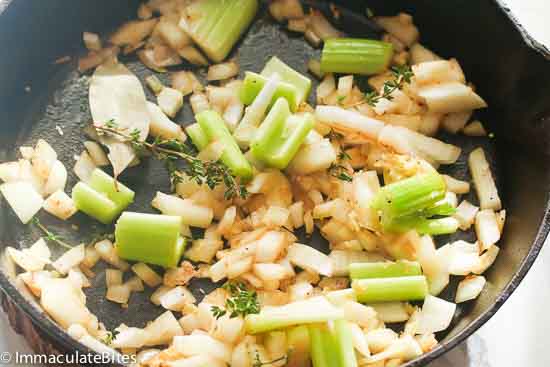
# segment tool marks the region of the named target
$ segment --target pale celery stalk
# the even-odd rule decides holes
[[[419,234],[436,235],[448,234],[455,233],[461,224],[453,217],[449,217],[429,219],[423,217],[407,216],[394,219],[394,220],[385,226],[385,229],[392,232],[405,232],[411,229],[415,229]]]
[[[264,309],[258,314],[251,314],[247,316],[245,321],[247,333],[255,334],[295,325],[324,322],[332,320],[340,319],[344,317],[342,310],[334,306],[322,296],[318,296],[302,301],[293,302],[283,306],[271,307],[268,309]]]
[[[270,78],[272,75],[278,74],[282,81],[294,86],[297,90],[297,104],[299,105],[307,100],[311,87],[311,80],[293,69],[274,55],[266,64],[260,75]]]
[[[364,279],[357,279],[352,281],[352,286],[357,296],[358,301],[364,303],[399,301],[423,300],[428,292],[427,279],[423,276],[408,276],[406,277],[380,278]]]
[[[357,360],[354,349],[352,337],[352,333],[349,321],[345,320],[336,320],[333,324],[334,329],[333,333],[334,333],[336,340],[336,344],[338,349],[339,365],[341,367],[357,367],[358,365]]]
[[[186,10],[189,17],[185,19],[184,26],[189,34],[197,44],[206,54],[210,59],[216,62],[220,62],[224,60],[240,37],[253,20],[258,8],[258,4],[257,0],[196,0],[189,5]]]
[[[208,139],[210,143],[216,141],[223,144],[224,149],[220,159],[231,171],[233,174],[246,180],[251,179],[253,174],[251,165],[245,157],[220,115],[216,111],[208,110],[200,113],[195,116],[198,123],[202,131]]]
[[[367,39],[346,38],[326,39],[323,49],[321,59],[321,71],[326,72],[369,75],[381,73],[389,66],[393,55],[393,47],[391,43]]]
[[[199,151],[203,150],[209,144],[209,140],[198,123],[194,123],[186,127],[186,132],[189,137],[190,137],[192,142]]]
[[[95,190],[83,182],[79,182],[73,187],[72,194],[72,198],[77,209],[105,224],[108,224],[112,222],[120,212],[116,204],[105,195]]]
[[[339,358],[339,350],[337,341],[335,336],[331,331],[326,324],[311,325],[309,329],[311,340],[311,350],[313,367],[340,367]]]
[[[117,221],[115,229],[116,248],[119,257],[127,260],[138,261],[159,265],[168,268],[173,268],[177,266],[186,245],[186,239],[180,236],[181,218],[177,216],[173,216],[128,212],[124,212]]]
[[[312,364],[310,363],[311,349],[311,342],[308,327],[304,325],[293,327],[287,330],[287,337],[288,355],[286,367],[308,367]]]
[[[377,278],[400,277],[405,276],[414,276],[423,274],[419,263],[415,261],[400,260],[395,262],[376,262],[354,263],[350,264],[349,269],[351,278],[354,279]]]
[[[240,98],[242,103],[246,105],[250,105],[267,82],[268,78],[256,73],[247,71],[241,87],[239,93]],[[285,98],[288,102],[291,110],[295,112],[299,105],[300,93],[296,87],[288,83],[281,81],[279,81],[271,101],[271,105],[279,98]]]
[[[119,182],[115,182],[114,178],[109,175],[97,167],[92,173],[88,185],[95,190],[106,195],[110,200],[114,202],[119,212],[121,212],[129,206],[133,202],[135,194],[131,189]]]

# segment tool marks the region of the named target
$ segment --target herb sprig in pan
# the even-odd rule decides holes
[[[246,286],[242,283],[235,283],[231,282],[226,284],[222,287],[229,292],[230,297],[226,300],[225,309],[223,309],[217,306],[212,306],[211,310],[215,318],[218,319],[229,313],[231,319],[240,316],[245,316],[249,314],[258,314],[260,311],[260,307],[256,292],[248,290]]]
[[[226,199],[238,197],[245,198],[248,194],[244,185],[240,184],[229,168],[220,161],[204,161],[193,156],[195,152],[193,147],[175,139],[164,139],[156,138],[153,142],[141,141],[139,130],[134,130],[129,133],[123,129],[119,128],[115,121],[111,120],[103,125],[94,125],[95,129],[101,134],[109,134],[117,136],[130,143],[138,155],[143,155],[150,151],[156,158],[164,162],[169,172],[171,181],[173,185],[182,182],[182,176],[176,164],[177,160],[182,160],[187,163],[180,168],[185,174],[193,179],[200,184],[205,184],[212,189],[223,183],[227,187],[224,195]]]
[[[382,99],[386,99],[391,101],[393,98],[392,93],[397,90],[401,90],[406,83],[410,83],[412,78],[414,74],[410,66],[406,65],[402,66],[395,66],[391,68],[391,72],[394,78],[393,80],[386,81],[383,86],[382,90],[382,94],[380,94],[376,91],[372,91],[365,94],[365,101],[369,106],[375,107],[378,102]]]

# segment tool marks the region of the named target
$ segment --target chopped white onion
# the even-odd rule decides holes
[[[477,274],[481,274],[485,272],[494,262],[500,250],[496,245],[493,245],[479,257],[479,265],[473,271],[473,273]]]
[[[417,334],[426,334],[433,333],[444,330],[449,326],[453,318],[456,308],[456,304],[444,300],[430,295],[425,298],[419,318],[417,329]]]
[[[109,161],[107,155],[104,151],[102,147],[97,142],[91,141],[85,141],[84,144],[89,156],[96,166],[100,167],[109,165]]]
[[[163,214],[168,215],[180,216],[182,219],[182,223],[195,227],[205,228],[209,227],[213,219],[213,210],[207,206],[197,205],[192,199],[182,199],[175,196],[168,195],[160,192],[158,192],[152,202],[152,206],[162,212]]]
[[[391,323],[404,322],[409,319],[409,314],[407,311],[407,305],[403,302],[382,302],[380,303],[376,303],[371,305],[375,310],[382,321],[386,323]]]
[[[84,182],[89,182],[92,173],[97,167],[95,163],[90,156],[87,151],[83,151],[77,160],[73,169],[73,170],[79,179]]]
[[[77,266],[84,260],[85,256],[85,248],[84,244],[80,244],[67,251],[60,257],[51,264],[56,270],[62,274],[67,274],[70,269]]]
[[[94,248],[98,253],[102,260],[124,271],[126,271],[130,267],[128,263],[120,259],[111,241],[107,239],[95,243]]]
[[[12,162],[10,162],[0,163],[0,180],[4,181],[5,182],[12,182],[20,180],[21,177],[20,172],[20,163],[16,161]]]
[[[438,254],[442,259],[446,260],[449,273],[455,275],[466,275],[472,272],[479,264],[479,248],[477,243],[470,243],[460,240],[444,246],[437,250]]]
[[[368,342],[365,334],[358,325],[354,323],[350,323],[351,332],[352,336],[352,340],[354,348],[362,355],[365,357],[370,357],[370,352]]]
[[[57,160],[57,155],[55,151],[45,140],[39,139],[34,149],[33,155],[31,159],[32,167],[34,172],[43,180],[47,180],[53,165]]]
[[[166,311],[154,320],[147,325],[144,330],[149,334],[149,338],[145,345],[156,345],[169,344],[175,336],[183,335],[184,331],[178,321],[174,316],[172,312]]]
[[[10,182],[0,185],[0,191],[12,209],[20,220],[25,224],[29,222],[32,218],[41,208],[43,204],[43,198],[36,190],[31,183],[25,182]]]
[[[145,263],[136,263],[131,268],[134,273],[150,287],[156,287],[162,283],[162,277],[159,275]]]
[[[174,118],[183,105],[183,94],[178,90],[171,88],[165,87],[157,96],[158,105],[163,112],[170,117]]]
[[[113,302],[121,304],[127,304],[130,296],[131,291],[128,286],[124,284],[114,285],[108,288],[106,294],[105,298]]]
[[[102,47],[101,40],[97,34],[89,32],[83,32],[83,40],[86,48],[91,51],[98,51],[102,49]]]
[[[480,253],[486,250],[499,241],[501,234],[499,226],[495,212],[491,209],[485,209],[477,212],[475,219],[475,227],[476,235],[480,244]]]
[[[478,109],[487,107],[486,103],[479,95],[474,92],[472,88],[461,83],[457,82],[449,82],[427,86],[419,89],[418,93],[427,105],[430,112],[449,113]]]
[[[173,346],[175,350],[187,356],[204,355],[210,356],[228,363],[231,361],[232,349],[227,345],[207,335],[194,334],[196,335],[176,336],[173,339]]]
[[[67,195],[66,193],[61,190],[59,190],[50,195],[43,203],[43,208],[49,213],[59,218],[59,219],[66,220],[76,213],[77,209],[74,202],[72,198]]]
[[[491,170],[486,158],[483,148],[478,148],[470,153],[468,161],[470,170],[479,201],[481,209],[487,209],[500,210],[502,206],[501,202]]]
[[[203,93],[198,92],[194,92],[189,99],[193,112],[195,115],[206,110],[210,109],[210,104],[205,94]]]
[[[115,285],[121,285],[123,282],[123,272],[117,269],[106,269],[105,272],[105,277],[106,287],[108,288]]]
[[[194,303],[196,300],[195,298],[187,288],[182,286],[177,286],[163,294],[160,298],[160,302],[161,306],[168,310],[180,312],[185,305]]]
[[[333,262],[328,256],[313,248],[304,244],[294,243],[288,247],[288,254],[287,256],[291,263],[309,271],[322,275],[329,276],[333,276]]]
[[[459,283],[455,297],[455,302],[460,303],[474,299],[478,297],[485,285],[486,281],[485,277],[477,275],[472,275],[467,277]]]
[[[234,61],[229,61],[223,63],[211,65],[208,70],[207,76],[207,80],[211,81],[228,79],[238,75],[239,71],[239,65]]]

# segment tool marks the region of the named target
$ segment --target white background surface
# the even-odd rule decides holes
[[[546,367],[550,366],[550,340],[547,332],[550,328],[550,250],[548,242],[529,273],[516,291],[492,319],[464,343],[437,361],[431,364],[430,367]],[[550,16],[550,0],[506,0],[516,15],[536,39],[550,47],[550,27],[548,23]],[[21,352],[30,352],[23,339],[12,331],[4,314],[0,313],[0,351]],[[12,363],[5,366],[14,366]]]

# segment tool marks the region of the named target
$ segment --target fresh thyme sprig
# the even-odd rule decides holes
[[[116,122],[111,120],[101,126],[93,125],[98,133],[115,135],[130,143],[138,155],[142,155],[150,151],[156,158],[164,162],[169,173],[172,185],[182,182],[182,177],[180,172],[176,163],[179,159],[184,161],[188,164],[182,166],[181,171],[193,179],[199,184],[205,184],[212,189],[223,183],[227,187],[224,195],[227,200],[236,197],[246,198],[247,193],[245,186],[239,183],[229,168],[220,161],[214,161],[210,162],[199,159],[194,156],[195,152],[193,147],[175,139],[164,139],[156,138],[153,142],[141,141],[139,130],[133,130],[129,133],[117,126]]]
[[[365,94],[364,99],[366,103],[373,107],[382,99],[386,99],[391,100],[393,99],[392,93],[397,90],[401,90],[405,83],[410,83],[412,78],[414,74],[410,66],[406,65],[401,66],[394,66],[391,68],[391,72],[394,78],[393,80],[386,81],[383,86],[382,93],[381,95],[376,91],[372,91]]]
[[[234,318],[240,316],[245,316],[249,314],[258,314],[260,311],[260,307],[256,292],[248,290],[245,284],[229,282],[222,287],[229,292],[230,297],[226,300],[225,309],[223,309],[217,306],[212,306],[211,310],[215,318],[218,319],[230,312],[230,318]]]
[[[353,179],[349,173],[347,168],[343,165],[338,162],[345,160],[350,160],[351,158],[349,154],[341,147],[337,157],[337,162],[331,164],[331,166],[327,169],[330,175],[339,179],[343,181],[351,182]],[[339,141],[343,140],[344,136],[340,133],[333,130],[331,130],[327,136],[328,136],[330,140],[334,140]]]
[[[60,235],[55,234],[50,231],[42,224],[38,218],[34,217],[31,222],[39,228],[39,229],[43,231],[45,235],[44,239],[47,241],[54,242],[61,246],[70,249],[74,247],[67,243],[59,236]]]

